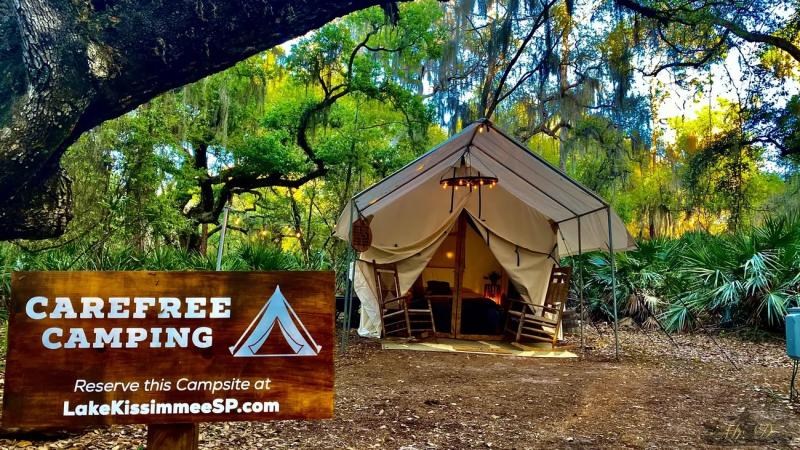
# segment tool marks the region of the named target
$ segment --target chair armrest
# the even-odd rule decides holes
[[[539,309],[546,311],[546,312],[555,313],[559,312],[559,309],[543,305],[536,305],[531,307]]]

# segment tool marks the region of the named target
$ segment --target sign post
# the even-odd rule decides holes
[[[199,422],[332,418],[333,409],[334,276],[332,272],[141,272],[23,272],[13,274],[6,375],[2,420],[4,429],[60,429],[96,425],[148,423],[148,448],[197,449]]]
[[[198,449],[199,439],[199,425],[196,423],[188,423],[184,424],[152,424],[147,426],[147,449],[194,450]]]

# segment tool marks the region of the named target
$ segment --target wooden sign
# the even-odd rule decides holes
[[[351,245],[353,249],[360,253],[366,251],[370,248],[372,241],[372,234],[370,226],[371,217],[369,218],[365,218],[361,217],[352,224],[352,232]]]
[[[332,272],[23,272],[13,274],[2,423],[5,428],[67,428],[98,424],[169,423],[286,419],[319,419],[333,417],[333,389],[334,276]]]

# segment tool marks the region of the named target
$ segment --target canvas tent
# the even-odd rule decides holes
[[[460,217],[468,216],[472,229],[476,231],[526,301],[541,305],[552,264],[561,257],[594,250],[613,251],[631,249],[635,244],[624,224],[604,200],[555,168],[486,120],[481,120],[466,127],[459,133],[390,176],[353,197],[337,222],[335,236],[350,242],[352,222],[359,218],[369,218],[373,241],[369,249],[357,255],[352,283],[362,305],[359,335],[377,338],[380,334],[380,318],[371,263],[396,263],[401,289],[408,290],[435,255]],[[471,167],[496,176],[499,183],[492,189],[452,191],[441,186],[440,179],[458,163],[467,151]]]

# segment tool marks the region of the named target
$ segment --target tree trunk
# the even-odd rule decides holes
[[[64,152],[82,133],[103,122],[131,110],[159,94],[224,69],[247,57],[301,35],[347,13],[386,2],[381,0],[356,0],[329,2],[250,0],[182,0],[143,2],[126,0],[0,0],[0,239],[55,237],[63,233],[70,218],[71,196],[68,179],[59,168],[59,160]]]
[[[198,230],[199,224],[195,223],[184,232],[179,237],[181,247],[185,249],[189,253],[201,253],[201,245],[202,237]]]
[[[203,223],[201,229],[201,237],[200,241],[199,250],[200,254],[204,256],[207,255],[208,235],[208,223]]]

